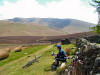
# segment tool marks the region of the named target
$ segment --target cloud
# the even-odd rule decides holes
[[[55,18],[70,18],[77,19],[90,22],[93,23],[97,23],[97,15],[98,14],[94,13],[95,8],[91,7],[88,7],[83,4],[82,4],[80,0],[63,0],[59,2],[54,1],[49,3],[49,1],[45,6],[38,4],[39,3],[35,0],[19,0],[18,2],[14,3],[10,3],[6,1],[4,1],[4,6],[0,6],[0,14],[4,15],[3,16],[3,18],[0,18],[1,19],[7,19],[17,17],[22,17],[26,18],[33,17],[48,18],[46,17]]]
[[[0,0],[0,6],[3,6],[4,5],[4,1],[10,2],[13,3],[17,2],[19,0]]]
[[[48,3],[56,1],[55,2],[63,1],[61,0],[36,0],[39,4],[44,5],[45,5]]]

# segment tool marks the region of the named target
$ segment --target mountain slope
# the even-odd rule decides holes
[[[53,28],[63,30],[64,32],[71,33],[84,32],[85,32],[89,31],[89,27],[96,25],[91,23],[90,23],[78,20],[72,19],[64,19],[50,18],[15,18],[13,19],[9,19],[9,21],[15,22],[28,23],[36,23],[47,26],[50,28]]]
[[[30,24],[18,23],[6,21],[0,21],[0,36],[48,36],[59,35],[63,35],[67,34],[63,32],[64,31],[58,30],[51,29],[46,26],[45,26],[35,23]]]
[[[89,28],[93,26],[94,26],[94,24],[81,21],[77,20],[73,20],[72,18],[70,25],[67,26],[63,28],[63,31],[66,31],[68,34],[68,32],[70,33],[74,33],[87,32],[91,30]]]

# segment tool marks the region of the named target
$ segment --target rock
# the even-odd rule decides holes
[[[78,40],[77,38],[76,45],[77,49],[80,54],[79,53],[77,62],[79,62],[79,60],[83,62],[82,64],[79,63],[77,64],[79,69],[80,68],[82,69],[76,73],[82,72],[84,73],[86,73],[81,75],[90,75],[90,73],[96,71],[92,69],[95,67],[95,66],[94,66],[96,62],[96,60],[100,60],[96,58],[98,57],[97,56],[100,52],[100,46],[95,44],[96,43],[91,43],[85,39],[83,38],[79,38]],[[100,65],[100,62],[99,63]],[[80,65],[81,65],[81,66],[80,67]],[[82,67],[83,68],[81,68],[81,67]],[[96,68],[97,68],[98,67],[96,67]],[[83,72],[83,71],[84,71],[85,72]]]

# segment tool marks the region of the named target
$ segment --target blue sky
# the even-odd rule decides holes
[[[90,6],[88,2],[92,0],[0,0],[0,17],[1,21],[3,19],[7,19],[17,17],[21,17],[26,18],[33,17],[48,18],[46,17],[53,18],[70,18],[77,19],[93,23],[97,23],[97,18],[98,20],[97,13],[95,13],[95,8],[94,8],[91,6]]]

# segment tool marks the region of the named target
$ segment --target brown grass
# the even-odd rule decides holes
[[[69,53],[69,50],[71,49],[67,48],[65,50],[66,53]]]
[[[10,52],[10,49],[8,48],[4,48],[6,49],[1,49],[0,52],[0,60],[1,60],[8,57]]]
[[[0,36],[46,36],[59,35],[65,35],[66,33],[61,30],[52,29],[47,26],[41,25],[37,23],[29,24],[31,23],[26,24],[28,23],[24,24],[26,23],[18,23],[6,21],[0,21]]]
[[[13,49],[14,52],[18,52],[22,51],[22,46],[19,46]]]
[[[23,47],[20,49],[24,50],[22,49],[27,49],[29,47]]]

